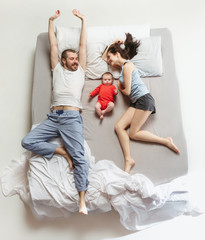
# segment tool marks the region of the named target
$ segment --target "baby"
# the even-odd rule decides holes
[[[113,80],[113,75],[109,72],[107,72],[102,75],[102,84],[101,84],[94,90],[89,94],[90,98],[91,98],[98,94],[98,100],[95,106],[95,107],[96,112],[102,121],[103,118],[105,113],[112,111],[114,107],[114,98],[113,96],[118,94],[118,92],[115,86],[113,84],[112,86]]]

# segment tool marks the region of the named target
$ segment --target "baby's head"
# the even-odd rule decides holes
[[[102,76],[102,84],[105,85],[112,85],[113,81],[113,77],[112,73],[108,72],[105,72]]]

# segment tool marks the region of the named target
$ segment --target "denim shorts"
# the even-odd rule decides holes
[[[138,99],[137,100],[136,102],[130,104],[130,107],[147,111],[151,111],[152,113],[152,114],[156,112],[155,104],[155,100],[154,99],[151,95],[151,94],[148,93],[144,95]]]

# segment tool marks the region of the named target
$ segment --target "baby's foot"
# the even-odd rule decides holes
[[[135,165],[135,163],[134,159],[130,158],[131,159],[126,159],[125,162],[125,170],[124,168],[125,172],[130,173],[131,168]]]
[[[105,117],[103,115],[100,115],[100,120],[101,120]]]

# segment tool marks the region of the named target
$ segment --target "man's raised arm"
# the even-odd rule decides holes
[[[86,66],[87,50],[87,24],[86,17],[80,13],[80,12],[75,9],[72,11],[74,15],[81,19],[82,22],[81,27],[81,31],[79,47],[79,62],[81,66],[84,70],[86,70]]]
[[[53,14],[53,16],[49,18],[48,33],[49,42],[50,46],[50,55],[51,67],[52,71],[58,63],[59,62],[58,53],[58,45],[54,30],[53,21],[60,16],[60,12],[58,9],[55,14],[54,16]]]

